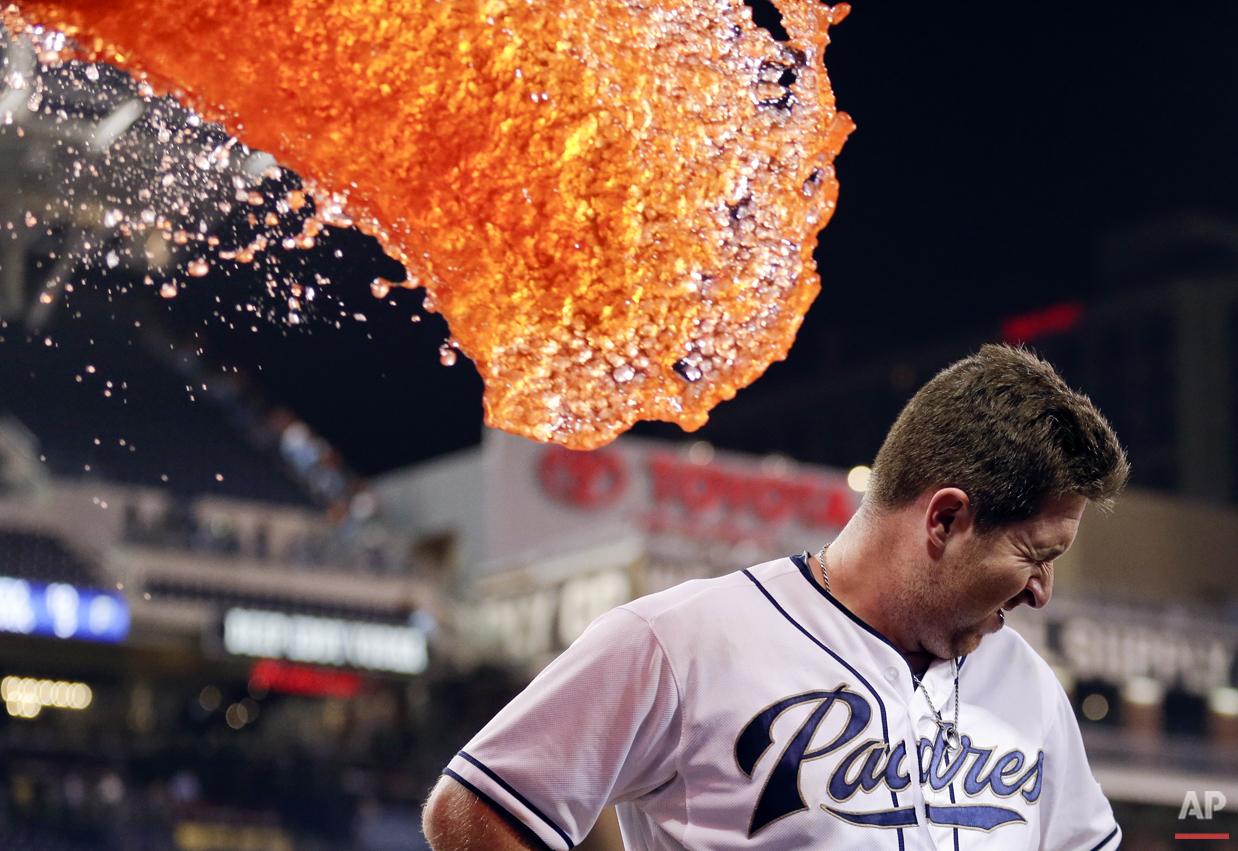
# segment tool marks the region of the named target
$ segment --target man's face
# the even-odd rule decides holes
[[[982,535],[969,530],[952,553],[947,553],[932,571],[925,571],[918,595],[923,602],[920,636],[922,647],[941,659],[969,654],[976,649],[984,636],[1002,628],[1005,612],[1025,603],[1037,609],[1047,604],[1052,592],[1054,562],[1074,541],[1086,501],[1080,495],[1048,499],[1037,516]]]

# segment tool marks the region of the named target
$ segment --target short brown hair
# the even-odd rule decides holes
[[[907,403],[887,436],[874,462],[868,498],[879,508],[896,510],[913,502],[930,487],[958,487],[967,493],[975,511],[977,530],[988,531],[1035,516],[1046,498],[1078,494],[1103,508],[1108,508],[1127,481],[1130,466],[1111,426],[1086,396],[1070,389],[1049,364],[1022,348],[989,344],[973,356],[957,362],[937,374]]]

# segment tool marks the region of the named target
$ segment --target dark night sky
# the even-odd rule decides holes
[[[859,125],[839,160],[843,192],[838,215],[822,237],[821,267],[827,293],[815,312],[828,305],[881,338],[891,331],[920,335],[1084,292],[1095,286],[1093,260],[1098,241],[1110,230],[1185,209],[1232,217],[1238,208],[1238,53],[1238,4],[1220,2],[1154,3],[920,4],[860,2],[837,32],[826,58],[840,101]],[[817,315],[811,333],[826,333]]]
[[[757,387],[801,379],[998,321],[1001,316],[1071,297],[1086,298],[1110,287],[1096,270],[1096,250],[1107,234],[1161,217],[1193,211],[1238,221],[1238,3],[1231,2],[927,3],[857,1],[850,16],[836,28],[826,58],[839,104],[859,125],[836,162],[842,190],[837,214],[821,236],[818,258],[824,286],[786,363],[775,365]],[[374,302],[367,285],[385,267],[372,244],[346,233],[330,243],[348,249],[333,276],[344,302],[366,312],[369,322],[346,324],[343,331],[317,323],[308,332],[264,325],[258,332],[209,333],[206,355],[220,362],[246,364],[271,401],[289,406],[341,450],[352,467],[367,475],[476,443],[481,428],[480,381],[466,359],[447,369],[437,362],[446,326],[436,317],[412,324],[421,293],[394,291],[395,306]],[[203,327],[196,311],[206,309],[188,293],[167,306],[184,327]]]

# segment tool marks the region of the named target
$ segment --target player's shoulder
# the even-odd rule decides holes
[[[1009,625],[996,632],[987,636],[981,642],[979,648],[967,657],[967,661],[977,667],[985,667],[994,673],[1007,672],[1011,675],[1025,678],[1031,674],[1038,680],[1045,677],[1055,679],[1052,669],[1019,632]]]
[[[620,607],[652,624],[672,624],[683,619],[696,620],[702,612],[707,611],[714,615],[721,615],[731,611],[750,609],[752,602],[760,593],[753,577],[768,580],[798,571],[791,558],[781,558],[714,578],[690,580],[665,590],[638,598]]]
[[[984,638],[979,648],[966,658],[964,665],[973,680],[983,679],[990,693],[1004,695],[1007,700],[1014,699],[1037,702],[1047,716],[1056,715],[1058,701],[1064,696],[1061,684],[1049,663],[1014,629],[1008,626]]]

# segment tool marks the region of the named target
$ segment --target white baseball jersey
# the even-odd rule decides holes
[[[568,851],[588,833],[604,807],[615,803],[628,849],[815,849],[1115,851],[1122,837],[1109,804],[1090,771],[1071,704],[1047,664],[1011,629],[988,636],[959,669],[961,751],[949,754],[931,708],[902,654],[815,583],[805,560],[794,556],[723,577],[691,582],[619,607],[599,619],[500,713],[450,763],[446,771],[505,817],[522,823],[550,849]],[[935,661],[922,679],[933,705],[953,720],[954,673],[949,661]]]

